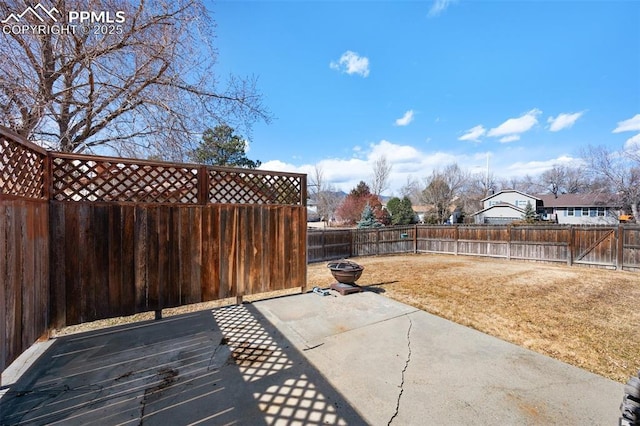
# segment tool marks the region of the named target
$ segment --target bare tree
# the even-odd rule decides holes
[[[308,192],[309,196],[313,199],[317,198],[318,194],[323,190],[325,185],[324,172],[320,165],[316,164],[312,173],[308,177]]]
[[[132,2],[124,0],[85,1],[75,0],[40,1],[58,21],[55,25],[66,26],[67,30],[39,33],[3,31],[0,53],[5,59],[0,70],[0,122],[24,136],[63,151],[84,151],[107,145],[119,152],[124,148],[158,157],[184,157],[184,148],[199,138],[199,134],[213,123],[249,128],[253,122],[270,118],[256,89],[256,79],[230,76],[224,85],[215,74],[216,51],[212,44],[214,25],[204,5],[198,0],[168,0]],[[68,22],[69,12],[90,9],[121,13],[119,21],[111,26],[78,25]],[[0,4],[0,15],[6,16],[26,10],[30,3],[20,0],[10,0]],[[32,14],[25,14],[21,19],[26,23],[40,24]]]
[[[540,184],[556,197],[560,194],[567,193],[579,193],[586,185],[584,177],[584,171],[578,167],[572,167],[555,164],[552,168],[542,173],[540,177]]]
[[[566,193],[570,194],[574,194],[584,192],[590,183],[588,178],[585,174],[585,171],[583,167],[577,166],[579,167],[567,167],[567,170],[565,186]]]
[[[407,197],[414,206],[420,203],[422,190],[420,187],[420,182],[416,179],[409,175],[405,184],[400,188],[400,192],[403,197]]]
[[[389,188],[389,177],[391,172],[392,166],[387,160],[386,156],[382,155],[374,162],[373,167],[373,173],[372,178],[371,189],[372,193],[379,196],[383,192]]]
[[[603,146],[595,147],[591,146],[583,151],[583,156],[588,166],[590,172],[597,178],[602,178],[617,195],[624,206],[630,208],[634,217],[638,220],[638,216],[640,209],[640,162],[625,152],[617,152]]]
[[[557,199],[558,194],[561,193],[561,189],[564,185],[566,178],[566,171],[564,167],[559,165],[553,165],[552,168],[542,173],[540,178],[542,185],[547,187],[550,193],[554,195]]]
[[[317,212],[324,221],[328,221],[335,216],[335,213],[343,198],[335,188],[335,187],[326,180],[324,176],[324,171],[320,165],[315,165],[313,173],[309,177],[309,196],[316,202],[317,208]]]
[[[435,169],[430,176],[425,179],[426,186],[422,193],[422,201],[429,205],[433,206],[436,218],[439,223],[446,221],[450,214],[450,209],[452,205],[463,193],[466,185],[469,180],[468,174],[460,169],[458,165],[454,163],[447,166],[441,171]]]
[[[482,209],[483,205],[482,200],[498,187],[496,180],[493,174],[486,175],[485,173],[477,173],[469,175],[464,191],[461,191],[461,197],[463,201],[463,210],[467,213],[473,213]]]

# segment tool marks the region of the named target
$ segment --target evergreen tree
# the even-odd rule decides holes
[[[259,160],[253,161],[246,156],[247,142],[239,136],[234,134],[234,129],[227,125],[219,125],[212,129],[207,129],[203,134],[202,141],[198,147],[189,153],[190,158],[195,162],[208,165],[237,167],[254,169],[262,165]]]
[[[528,201],[526,206],[525,207],[523,216],[523,220],[528,223],[533,223],[535,220],[535,211],[530,201]]]
[[[356,187],[351,190],[349,195],[353,196],[354,197],[365,197],[371,195],[371,192],[369,187],[364,181],[360,181],[357,185]]]
[[[364,208],[362,212],[361,219],[357,224],[357,228],[375,228],[383,226],[375,217],[373,209],[368,202]]]
[[[415,213],[412,208],[412,204],[409,198],[405,196],[401,199],[394,197],[389,200],[387,204],[387,208],[391,215],[391,223],[394,225],[405,225],[410,224],[415,222]]]

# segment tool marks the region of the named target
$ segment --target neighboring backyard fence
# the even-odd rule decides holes
[[[306,286],[306,175],[170,163],[48,152],[0,126],[0,371],[51,328],[194,303]]]
[[[347,257],[399,253],[440,253],[564,263],[613,268],[620,270],[640,271],[640,225],[624,225],[609,227],[595,226],[485,225],[457,225],[451,226],[411,225],[413,226],[386,227],[374,229],[353,229],[308,231],[308,262],[316,262]]]

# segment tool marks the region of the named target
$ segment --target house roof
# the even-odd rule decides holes
[[[512,189],[505,189],[507,190],[502,190],[496,193],[490,195],[481,200],[481,202],[506,193],[512,193],[512,192],[521,194],[521,195],[536,199],[540,199],[536,195],[528,194],[524,192]]]
[[[473,216],[486,212],[492,209],[502,207],[506,207],[516,211],[521,214],[525,214],[525,210],[508,203],[498,203],[494,205],[486,208],[485,208],[474,213],[471,215]]]
[[[621,205],[616,194],[600,193],[586,193],[584,194],[558,194],[557,196],[550,194],[536,195],[536,197],[542,200],[544,207],[612,207]]]

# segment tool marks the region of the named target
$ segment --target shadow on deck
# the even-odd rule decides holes
[[[185,425],[208,424],[247,424],[256,425],[287,424],[362,424],[367,423],[285,337],[249,303],[118,327],[57,338],[49,348],[16,383],[4,387],[4,395],[0,401],[0,424],[98,424],[127,425],[178,424]]]

